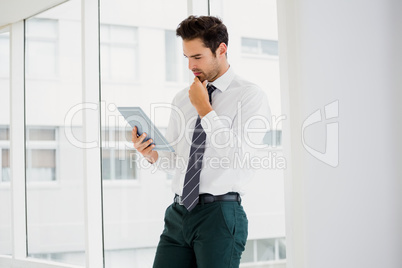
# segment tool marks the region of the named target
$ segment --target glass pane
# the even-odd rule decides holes
[[[139,70],[138,67],[138,34],[137,27],[133,26],[126,26],[107,24],[102,24],[100,33],[101,47],[101,67],[103,79],[115,82],[123,82],[121,81],[132,83],[137,79]]]
[[[255,250],[254,251],[255,245],[255,241],[253,240],[248,240],[246,244],[245,250],[244,251],[241,257],[242,262],[245,263],[254,262]]]
[[[112,79],[117,81],[122,79],[125,80],[135,80],[136,76],[136,60],[137,60],[135,47],[126,47],[112,46],[110,50],[110,71]]]
[[[110,39],[110,27],[111,29],[110,25],[100,25],[100,41],[103,42],[108,42]]]
[[[279,57],[267,57],[267,55],[277,55],[277,41],[278,43],[276,4],[276,0],[252,0],[248,1],[234,0],[211,0],[211,14],[221,17],[228,28],[229,34],[228,60],[237,74],[260,86],[268,97],[272,115],[271,128],[272,132],[267,134],[265,141],[276,149],[269,148],[259,151],[256,156],[261,161],[261,165],[256,169],[255,175],[248,187],[243,199],[243,204],[249,220],[249,235],[258,241],[257,246],[258,257],[254,262],[262,262],[274,257],[272,247],[265,242],[267,237],[284,237],[285,231],[284,186],[284,179],[283,172],[286,167],[286,161],[283,156],[282,148],[280,144],[281,128],[280,120],[276,121],[273,119],[281,117],[281,105],[279,67]],[[247,19],[239,19],[239,13],[242,17]],[[242,264],[247,259],[241,259]]]
[[[27,211],[27,226],[28,256],[35,258],[50,260],[70,264],[85,265],[85,235],[83,187],[83,149],[77,147],[74,139],[82,141],[82,113],[75,113],[73,122],[65,122],[68,114],[74,106],[82,102],[81,53],[81,0],[72,0],[26,20],[26,74],[26,91],[25,95],[26,111],[26,151]],[[75,137],[66,136],[66,130],[73,132]],[[58,73],[58,78],[49,79],[48,77]]]
[[[278,55],[278,42],[273,40],[262,40],[261,43],[262,49],[262,53],[265,54],[276,56]]]
[[[56,61],[57,61],[56,50],[57,43],[55,41],[51,42],[43,40],[41,41],[31,40],[27,39],[27,55],[29,55],[29,58],[27,58],[27,75],[32,77],[36,76],[47,77],[55,77],[57,68]],[[39,64],[42,68],[36,68]]]
[[[28,158],[27,165],[28,163],[27,172],[27,180],[31,182],[32,181],[52,181],[56,180],[56,150],[48,149],[34,149],[29,151],[28,152]]]
[[[12,255],[11,208],[10,159],[10,138],[9,134],[10,132],[9,128],[10,124],[10,75],[10,47],[9,32],[2,32],[0,35],[0,109],[0,159],[1,167],[0,174],[0,214],[1,212],[0,221],[0,255]]]
[[[0,127],[0,140],[9,140],[9,128],[4,126]]]
[[[100,46],[101,54],[101,74],[103,79],[107,79],[109,80],[111,79],[110,66],[110,45],[102,44],[102,42]],[[102,36],[102,32],[101,30],[101,34]]]
[[[112,24],[110,33],[111,33],[110,37],[110,41],[116,43],[135,43],[137,40],[137,35],[136,28],[132,27],[117,26],[113,25]]]
[[[151,105],[155,103],[170,104],[177,91],[184,88],[189,83],[182,84],[186,66],[182,64],[182,51],[179,55],[174,49],[181,49],[181,42],[170,43],[169,51],[178,57],[171,60],[170,65],[175,64],[175,72],[181,75],[167,84],[166,55],[166,32],[171,32],[170,38],[175,39],[175,30],[179,22],[187,16],[187,0],[166,1],[162,0],[151,1],[133,0],[101,0],[101,50],[102,89],[101,94],[105,109],[101,111],[103,133],[102,168],[103,190],[105,264],[107,268],[152,267],[156,247],[163,228],[163,218],[166,207],[171,203],[173,197],[169,180],[164,172],[156,171],[134,151],[131,139],[131,130],[120,117],[116,107],[123,106],[139,106],[150,116]],[[161,129],[166,128],[170,116],[169,109],[156,109],[156,125]],[[145,202],[152,191],[156,191],[160,197],[157,202]]]
[[[56,133],[55,129],[30,129],[28,133],[30,142],[31,141],[44,141],[49,140],[47,141],[56,140]]]
[[[58,36],[57,23],[58,22],[52,19],[48,19],[38,16],[35,18],[30,19],[30,23],[26,25],[26,33],[27,37],[33,37],[46,36],[49,38],[54,38]]]
[[[103,180],[131,180],[136,179],[136,170],[133,165],[133,161],[137,156],[135,151],[127,149],[128,150],[104,149],[102,151],[102,168]]]
[[[8,79],[10,70],[10,58],[9,39],[9,33],[7,32],[3,32],[5,33],[0,33],[0,79],[4,80]]]
[[[286,243],[285,239],[278,239],[278,247],[279,259],[286,259]]]
[[[259,41],[256,39],[246,38],[242,38],[242,52],[245,53],[259,54],[260,50],[259,45]]]
[[[35,17],[30,19],[30,23],[26,25],[26,48],[27,52],[26,63],[26,71],[27,75],[36,78],[41,77],[54,78],[58,73],[58,59],[57,55],[58,43],[58,35],[59,21],[55,19],[48,19]],[[39,66],[42,68],[37,68]]]
[[[178,64],[179,60],[177,53],[176,46],[177,48],[177,40],[176,36],[175,31],[170,30],[166,30],[165,33],[165,52],[166,56],[165,58],[166,68],[165,66],[166,71],[165,76],[166,74],[166,81],[177,81],[178,79],[178,74],[179,68]]]
[[[275,260],[275,239],[265,239],[263,240],[257,240],[257,260],[260,261],[270,261]]]

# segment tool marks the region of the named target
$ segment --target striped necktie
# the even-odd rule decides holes
[[[182,197],[182,202],[189,212],[197,205],[199,197],[199,191],[200,175],[202,166],[202,162],[205,146],[206,135],[201,125],[201,120],[199,116],[196,121],[194,132],[192,139],[192,145],[190,151],[189,160],[184,182]],[[213,91],[217,88],[210,84],[207,87],[209,98],[210,103],[212,104],[212,100],[211,96]]]

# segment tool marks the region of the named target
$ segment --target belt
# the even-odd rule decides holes
[[[222,195],[201,194],[200,193],[198,203],[204,204],[216,202],[221,201],[234,201],[241,202],[241,198],[239,194],[234,192],[232,192]],[[180,196],[176,194],[174,198],[174,203],[176,203],[182,205],[183,205],[181,196]]]

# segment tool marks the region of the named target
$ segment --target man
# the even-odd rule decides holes
[[[154,268],[214,268],[239,267],[240,259],[246,243],[248,230],[248,222],[239,197],[244,193],[244,187],[251,177],[253,170],[247,167],[256,147],[261,146],[264,135],[269,125],[270,112],[266,96],[257,86],[235,75],[227,60],[228,35],[226,27],[219,18],[208,16],[191,16],[180,23],[176,31],[183,41],[183,52],[195,77],[190,87],[181,91],[175,96],[172,105],[178,109],[172,112],[166,134],[166,138],[175,149],[175,153],[159,152],[153,150],[152,140],[144,141],[146,133],[138,137],[136,127],[132,130],[134,146],[147,160],[163,169],[173,171],[172,187],[175,194],[174,202],[165,212],[165,227],[160,239],[154,262]],[[178,164],[184,158],[186,165],[182,166]]]

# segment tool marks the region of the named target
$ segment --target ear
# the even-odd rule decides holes
[[[227,46],[226,44],[222,42],[217,49],[216,54],[220,56],[225,56],[227,52]]]

